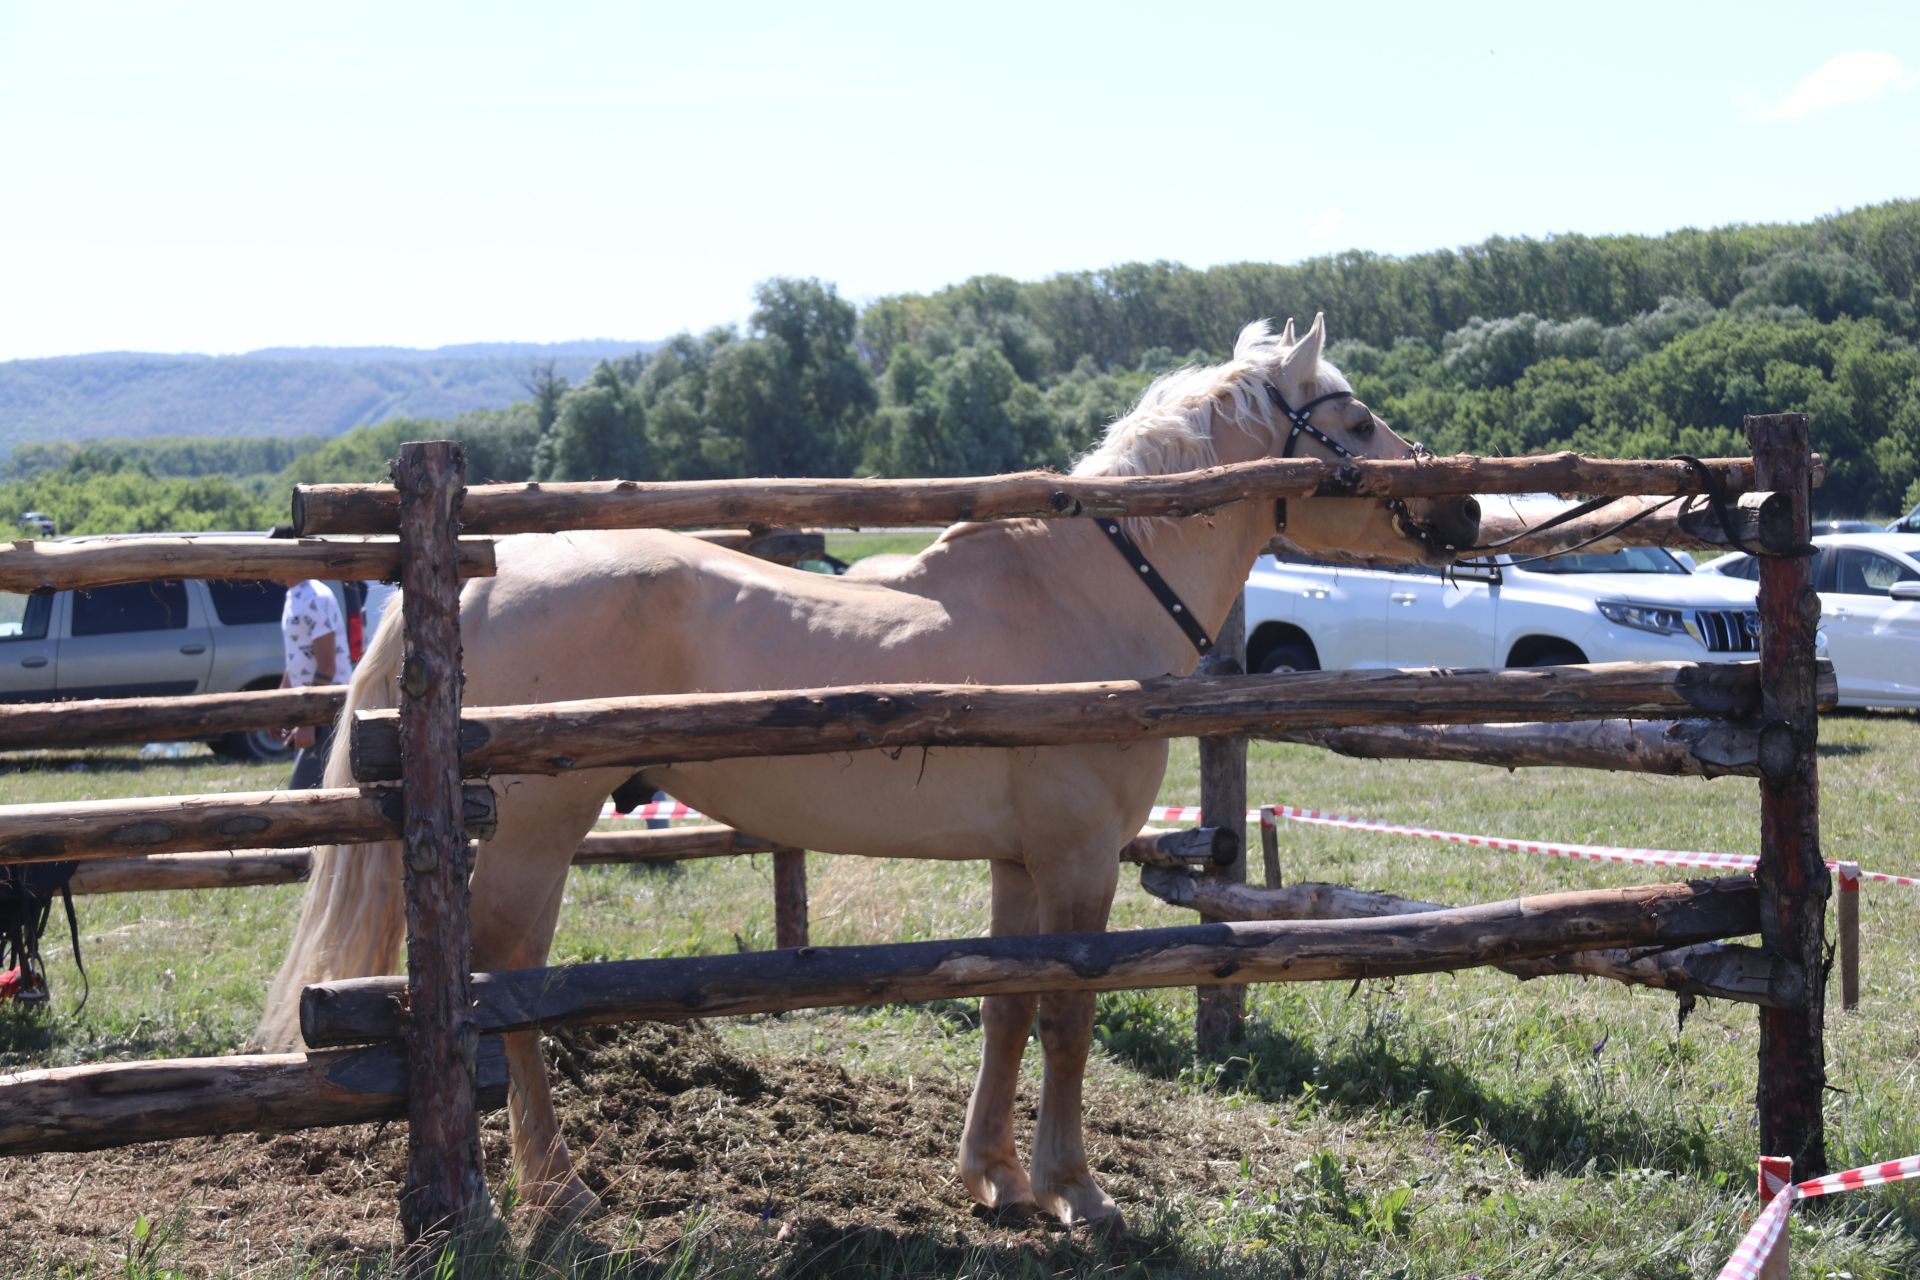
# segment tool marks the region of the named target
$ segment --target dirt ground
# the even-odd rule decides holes
[[[1049,1221],[1001,1221],[974,1206],[952,1170],[967,1094],[956,1081],[854,1075],[820,1058],[743,1057],[699,1024],[580,1031],[553,1042],[556,1094],[569,1142],[610,1212],[571,1245],[640,1264],[669,1259],[692,1223],[718,1247],[756,1240],[787,1275],[831,1274],[846,1254],[893,1250],[940,1259],[1007,1251],[1049,1255],[1078,1245]],[[129,1259],[184,1275],[277,1272],[276,1264],[304,1256],[341,1270],[383,1259],[397,1241],[394,1200],[404,1163],[405,1127],[391,1124],[270,1136],[246,1135],[0,1162],[0,1263],[7,1274],[72,1265],[134,1275]],[[1209,1118],[1189,1105],[1120,1105],[1090,1098],[1088,1148],[1104,1183],[1123,1205],[1142,1206],[1173,1194],[1220,1193],[1244,1156],[1273,1159],[1274,1127]],[[486,1152],[494,1187],[503,1186],[507,1148],[504,1119],[496,1113],[486,1123]],[[146,1243],[133,1238],[142,1215],[154,1224]]]

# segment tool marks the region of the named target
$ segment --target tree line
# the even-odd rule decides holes
[[[1059,275],[1033,283],[986,275],[932,293],[888,296],[859,309],[820,280],[765,281],[748,324],[677,335],[654,350],[604,362],[575,383],[543,365],[528,370],[523,402],[443,420],[397,419],[295,450],[266,480],[257,441],[204,442],[250,465],[197,473],[243,494],[301,480],[380,480],[399,441],[438,435],[465,440],[474,479],[689,479],[759,475],[967,475],[1067,464],[1133,403],[1153,376],[1185,363],[1220,361],[1247,320],[1328,313],[1332,358],[1397,430],[1441,452],[1516,454],[1565,448],[1620,457],[1742,453],[1741,416],[1757,412],[1806,411],[1830,469],[1818,503],[1825,514],[1893,513],[1920,497],[1920,201],[1900,201],[1793,226],[1739,226],[1650,237],[1507,239],[1399,259],[1354,252],[1291,265],[1239,264],[1199,270],[1162,262]],[[162,474],[193,451],[97,444],[67,459],[16,452],[9,471],[47,464],[5,487],[14,506],[32,486],[143,467],[161,489],[196,477]],[[169,518],[150,502],[80,519]],[[33,500],[43,510],[76,494]]]

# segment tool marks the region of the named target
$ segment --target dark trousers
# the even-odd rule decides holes
[[[291,779],[289,789],[314,789],[322,786],[325,767],[333,737],[334,725],[317,726],[314,746],[300,750],[296,755]]]

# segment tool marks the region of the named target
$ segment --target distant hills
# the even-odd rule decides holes
[[[0,362],[0,452],[23,442],[162,435],[229,436],[331,436],[398,417],[448,418],[470,410],[502,407],[529,398],[525,383],[531,370],[549,364],[570,382],[579,382],[600,360],[622,357],[659,345],[652,342],[594,340],[557,343],[472,343],[429,349],[387,347],[275,348],[228,356],[118,352]]]

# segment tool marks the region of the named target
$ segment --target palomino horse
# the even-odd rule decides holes
[[[1155,599],[1131,554],[1115,549],[1111,521],[1076,519],[957,524],[923,553],[877,579],[840,579],[787,569],[668,532],[579,533],[503,539],[496,576],[467,583],[460,608],[470,706],[687,691],[739,691],[900,682],[1043,683],[1133,679],[1192,672],[1198,655],[1178,612],[1217,630],[1277,525],[1274,502],[1240,502],[1204,518],[1125,521],[1183,608]],[[990,861],[993,934],[1104,929],[1119,873],[1117,850],[1143,826],[1165,770],[1165,743],[739,759],[647,770],[644,779],[730,825],[783,844],[854,856]],[[1409,457],[1414,451],[1359,402],[1323,355],[1324,327],[1319,317],[1302,337],[1250,324],[1227,364],[1165,375],[1075,469],[1080,476],[1168,473],[1277,455]],[[982,1001],[983,1059],[960,1141],[959,1172],[970,1193],[990,1208],[1038,1207],[1069,1223],[1113,1217],[1116,1207],[1087,1168],[1082,1135],[1082,1078],[1091,1039],[1092,993],[989,997]],[[472,880],[473,968],[479,972],[545,965],[571,857],[625,771],[598,770],[571,776],[498,777],[498,834],[481,846]],[[296,1045],[298,990],[311,982],[392,971],[404,931],[398,846],[318,850],[297,933],[269,998],[260,1038],[270,1048]],[[1302,548],[1443,563],[1445,545],[1471,545],[1478,523],[1472,501],[1294,500],[1286,534]],[[558,1130],[536,1034],[508,1035],[512,1145],[522,1197],[556,1216],[593,1208]],[[1036,1013],[1046,1065],[1029,1165],[1018,1161],[1013,1130],[1016,1075]],[[349,689],[351,710],[394,705],[402,635],[385,627]],[[335,745],[327,785],[350,784],[345,749]]]

